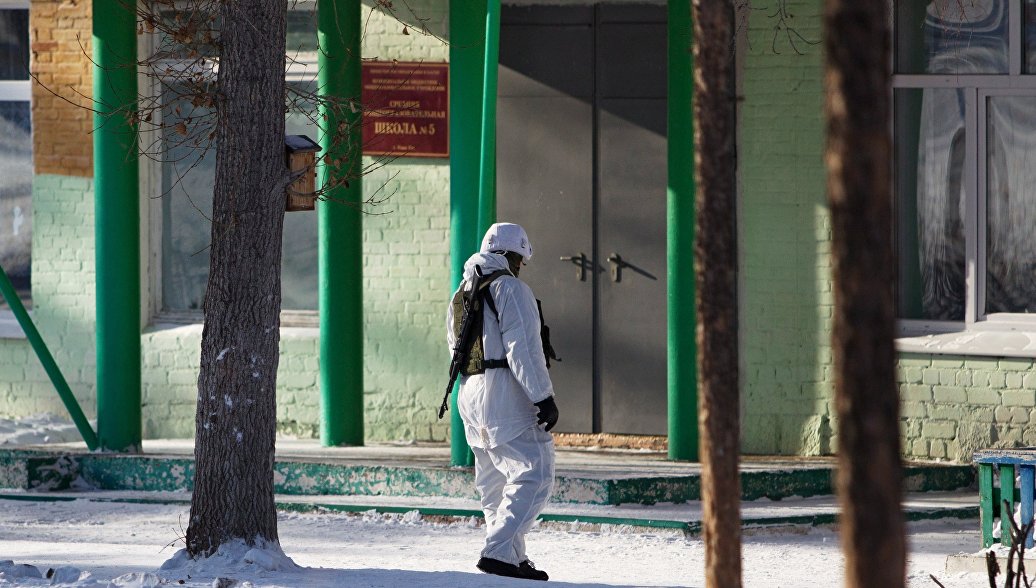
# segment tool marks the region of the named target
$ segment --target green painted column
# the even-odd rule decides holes
[[[94,125],[93,142],[95,206],[96,309],[98,436],[100,449],[139,452],[141,443],[141,410],[140,247],[137,128],[136,14],[119,0],[93,0],[93,60]]]
[[[318,265],[320,328],[321,441],[324,446],[362,445],[364,440],[363,368],[362,229],[362,146],[360,97],[361,93],[360,0],[318,0],[318,41],[320,46],[318,83],[321,96],[320,115],[327,129],[344,129],[334,134],[325,132],[318,138],[326,161],[341,160],[341,167],[319,165],[318,170],[318,186],[328,186],[333,177],[347,176],[349,184],[334,187],[317,203],[319,244]],[[352,109],[349,101],[356,101]]]
[[[487,0],[484,33],[485,42],[483,63],[480,147],[478,234],[483,235],[492,224],[496,222],[496,112],[498,77],[500,23],[500,0]]]
[[[696,319],[694,261],[694,203],[695,197],[694,168],[692,39],[691,9],[688,0],[668,0],[668,160],[667,227],[668,391],[668,442],[670,459],[698,461],[699,455],[696,376]]]
[[[482,235],[479,231],[479,202],[481,118],[475,114],[481,112],[483,75],[484,27],[487,10],[483,0],[449,0],[450,41],[450,226],[451,290],[456,288],[461,281],[464,261],[478,249]],[[464,437],[463,425],[457,410],[457,390],[455,387],[450,399],[451,464],[455,466],[473,466],[473,457]]]

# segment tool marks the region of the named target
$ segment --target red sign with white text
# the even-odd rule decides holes
[[[405,157],[432,157],[441,158],[449,156],[449,118],[448,63],[389,62],[371,61],[362,64],[362,101],[364,109],[363,132],[363,154],[370,155]]]

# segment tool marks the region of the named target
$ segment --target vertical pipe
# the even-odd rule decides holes
[[[479,214],[480,159],[479,154],[481,120],[471,114],[478,112],[482,101],[481,93],[483,70],[483,30],[487,6],[480,0],[449,0],[450,41],[450,215],[451,285],[454,290],[461,281],[464,262],[477,248],[481,236],[478,232]],[[455,466],[473,466],[473,457],[465,439],[463,425],[456,407],[457,393],[456,388],[451,396],[450,424],[451,464]]]
[[[324,199],[317,202],[319,246],[318,270],[320,327],[321,441],[323,446],[364,445],[363,368],[362,219],[362,172],[360,14],[360,0],[318,0],[318,17],[320,120],[326,121],[319,140],[325,159],[318,169],[320,187],[329,186],[344,177],[349,182],[328,188]],[[342,161],[340,169],[326,164],[332,161]]]
[[[696,375],[694,248],[694,147],[692,99],[693,93],[692,32],[690,3],[686,0],[668,0],[668,91],[667,95],[668,123],[667,255],[668,387],[668,443],[669,459],[697,461],[699,457]]]
[[[98,433],[100,448],[115,451],[139,451],[141,443],[140,253],[137,124],[136,14],[121,0],[93,0],[93,104],[95,109],[93,143],[95,206],[96,314]]]
[[[500,19],[500,0],[487,0],[484,32],[485,42],[482,79],[481,130],[479,178],[479,204],[478,233],[483,234],[496,220],[496,111],[498,75]]]

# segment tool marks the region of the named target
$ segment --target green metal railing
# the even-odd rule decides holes
[[[57,391],[60,397],[88,448],[92,450],[98,449],[98,439],[97,435],[90,425],[53,357],[27,312],[5,270],[0,266],[0,291],[13,313]]]

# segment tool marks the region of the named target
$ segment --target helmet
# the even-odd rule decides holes
[[[487,231],[482,241],[480,252],[488,252],[501,250],[515,252],[521,254],[524,261],[528,262],[532,256],[532,248],[525,230],[519,225],[511,223],[495,223]]]

